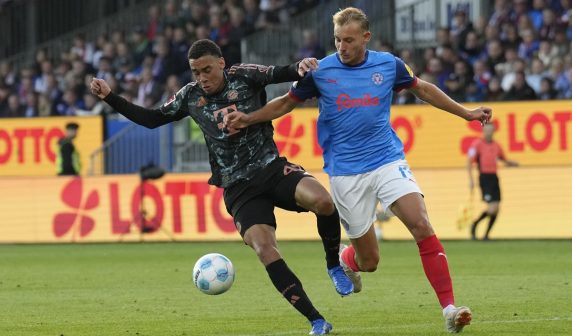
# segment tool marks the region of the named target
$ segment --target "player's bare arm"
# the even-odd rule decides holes
[[[223,122],[225,127],[237,129],[244,128],[257,123],[269,121],[280,117],[292,111],[298,104],[298,102],[288,94],[284,95],[273,99],[260,109],[248,114],[241,112],[231,112],[225,116]]]
[[[516,161],[512,160],[500,160],[503,161],[506,166],[509,167],[518,167],[519,165],[520,164]]]
[[[492,108],[482,106],[473,110],[468,109],[453,100],[435,85],[431,83],[422,80],[418,78],[417,81],[417,85],[409,89],[414,94],[420,99],[432,105],[433,106],[458,116],[468,121],[476,120],[480,121],[483,125],[489,122],[492,116]]]
[[[469,155],[467,159],[467,170],[469,178],[469,188],[471,192],[472,192],[474,188],[473,169],[473,161],[471,156]]]

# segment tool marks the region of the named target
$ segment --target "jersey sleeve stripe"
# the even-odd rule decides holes
[[[415,77],[411,82],[398,86],[393,89],[395,92],[399,92],[404,89],[407,89],[412,88],[416,86],[418,82],[417,77]]]

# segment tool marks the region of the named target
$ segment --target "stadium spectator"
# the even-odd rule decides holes
[[[41,117],[48,117],[52,115],[52,101],[47,94],[39,94],[38,99],[38,116]]]
[[[537,95],[540,91],[541,81],[546,75],[543,63],[538,58],[534,58],[531,63],[530,72],[526,76],[526,82],[531,86]]]
[[[468,157],[467,168],[469,176],[469,185],[471,194],[474,188],[473,173],[473,164],[476,163],[479,171],[479,184],[482,194],[482,198],[487,204],[487,208],[473,223],[471,227],[471,239],[477,240],[476,232],[479,222],[489,216],[489,223],[485,234],[482,240],[489,240],[491,231],[499,212],[499,207],[501,199],[501,195],[497,173],[497,160],[504,162],[507,166],[512,167],[518,166],[518,162],[509,160],[506,158],[501,147],[493,138],[495,128],[494,124],[488,124],[483,127],[483,138],[477,140],[473,143],[468,151]]]
[[[529,16],[534,26],[536,31],[540,30],[543,24],[543,12],[546,6],[545,0],[533,0],[533,3],[532,8],[528,13]]]
[[[554,84],[552,79],[548,77],[544,77],[541,81],[540,86],[540,91],[538,94],[538,98],[541,100],[551,100],[556,99],[558,98],[558,94],[557,90],[554,89]]]
[[[511,87],[505,95],[504,98],[505,101],[512,101],[533,100],[537,99],[535,91],[530,87],[526,81],[525,74],[523,71],[515,71],[514,81]]]
[[[521,41],[518,47],[518,56],[522,59],[527,60],[525,61],[530,61],[537,52],[539,48],[539,41],[536,39],[532,30],[527,29],[520,32]]]
[[[466,91],[472,79],[467,63],[463,61],[459,61],[455,63],[454,71],[445,82],[446,90],[447,94],[455,101],[466,101]]]
[[[132,55],[135,67],[141,65],[145,57],[151,54],[152,46],[150,42],[147,38],[142,27],[136,27],[131,35],[131,47],[133,51]]]
[[[558,48],[554,47],[552,41],[548,40],[541,40],[539,43],[539,50],[537,55],[539,59],[543,62],[546,67],[549,67],[552,62],[555,58],[559,56],[558,52]]]
[[[162,90],[160,83],[154,79],[151,67],[145,67],[142,72],[140,81],[138,86],[137,97],[135,101],[135,104],[149,108],[155,105],[155,103],[159,100]]]
[[[543,11],[543,21],[541,26],[539,30],[538,29],[540,39],[544,39],[555,40],[556,36],[558,30],[562,30],[564,28],[556,21],[556,16],[553,10],[549,8],[545,8]]]
[[[37,93],[33,92],[29,92],[26,97],[26,100],[23,106],[23,112],[22,117],[30,118],[32,117],[36,117],[39,115],[38,104],[38,97]]]
[[[471,65],[477,60],[482,59],[483,47],[480,42],[477,33],[473,31],[469,31],[466,35],[465,43],[461,49],[460,48],[461,57],[467,61]]]
[[[240,8],[233,8],[229,10],[230,18],[230,25],[227,37],[227,43],[222,50],[225,57],[226,64],[232,64],[241,63],[241,42],[243,38],[251,32],[253,28],[246,22],[244,11]]]
[[[501,27],[506,23],[512,23],[512,19],[511,6],[509,0],[495,0],[494,9],[490,17],[488,22],[489,26]]]
[[[58,141],[58,151],[56,160],[57,170],[57,174],[60,176],[76,176],[80,174],[81,166],[79,154],[77,151],[73,142],[77,136],[79,125],[73,121],[65,125],[65,136]]]
[[[295,57],[297,59],[301,59],[311,57],[319,59],[323,58],[325,56],[325,52],[319,43],[316,34],[313,30],[305,29],[302,33],[302,44],[298,50]]]
[[[450,32],[452,37],[453,46],[458,50],[462,50],[466,48],[465,43],[467,35],[473,30],[473,26],[468,17],[467,18],[467,14],[464,10],[460,9],[454,13],[453,21],[450,28]]]
[[[91,90],[122,114],[138,124],[153,128],[190,116],[199,124],[205,136],[210,158],[212,174],[209,183],[224,189],[224,200],[228,211],[233,217],[237,229],[246,243],[255,251],[274,285],[289,303],[308,319],[312,325],[311,334],[322,335],[330,332],[332,327],[311,303],[296,275],[290,270],[282,258],[276,244],[274,210],[276,206],[292,211],[313,211],[318,217],[318,231],[324,244],[328,272],[339,294],[348,296],[353,290],[353,285],[344,273],[339,261],[340,232],[339,217],[331,198],[326,189],[300,167],[289,163],[280,157],[272,136],[272,124],[268,123],[251,128],[248,132],[223,127],[212,120],[213,116],[221,121],[232,101],[240,111],[251,111],[265,104],[260,99],[264,87],[268,84],[300,79],[300,74],[310,69],[309,64],[317,65],[316,60],[305,60],[286,67],[267,67],[248,65],[232,67],[228,72],[224,72],[224,60],[220,48],[211,40],[199,40],[192,44],[188,57],[196,82],[188,84],[174,97],[158,109],[146,109],[126,102],[113,93],[103,80],[96,79],[92,82]],[[247,139],[250,145],[241,146]]]
[[[446,321],[446,329],[450,332],[459,332],[471,321],[471,311],[466,307],[455,307],[451,280],[444,250],[429,222],[421,192],[404,158],[403,145],[389,126],[390,100],[382,100],[359,104],[343,104],[344,97],[351,101],[357,97],[390,97],[393,90],[410,89],[415,95],[433,105],[467,120],[479,120],[484,124],[490,119],[491,109],[484,107],[470,110],[455,102],[435,86],[417,78],[402,61],[387,53],[380,53],[366,49],[371,36],[366,15],[360,9],[349,7],[334,13],[334,34],[337,53],[328,56],[322,60],[318,69],[309,73],[286,94],[273,100],[257,111],[246,114],[239,111],[229,113],[225,118],[225,124],[232,128],[243,128],[259,122],[267,122],[291,111],[302,101],[317,97],[319,102],[318,138],[323,151],[325,172],[329,175],[332,196],[340,212],[340,218],[352,245],[343,249],[341,253],[341,265],[354,283],[354,292],[361,290],[361,277],[358,271],[375,272],[379,262],[379,248],[373,225],[377,203],[400,219],[409,230],[417,243],[422,262],[427,278],[435,290]],[[351,85],[351,81],[366,76],[373,79],[365,85]],[[331,77],[337,79],[337,85],[326,84]],[[388,78],[392,78],[389,85],[379,85]],[[373,66],[380,74],[370,75]],[[352,116],[352,123],[346,122],[348,114]]]
[[[503,101],[504,99],[504,92],[501,86],[500,81],[497,77],[492,77],[488,83],[487,88],[486,96],[485,97],[485,101],[493,102],[496,101]]]
[[[17,77],[12,65],[9,61],[3,60],[1,61],[0,62],[0,87],[2,84],[12,88],[16,83]]]
[[[4,107],[2,111],[0,111],[0,117],[5,118],[24,117],[25,107],[20,103],[20,99],[18,95],[14,94],[10,94],[7,98],[7,103]]]

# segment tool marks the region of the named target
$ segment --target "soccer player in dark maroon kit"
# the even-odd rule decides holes
[[[277,290],[313,325],[310,334],[319,335],[329,333],[333,328],[314,307],[305,292],[300,281],[283,260],[277,246],[275,233],[276,223],[273,211],[275,206],[291,211],[303,212],[310,211],[316,213],[318,230],[326,253],[327,271],[338,293],[343,296],[353,293],[353,285],[340,266],[338,253],[341,232],[338,212],[329,194],[322,185],[299,166],[288,162],[285,158],[280,157],[273,139],[273,128],[271,122],[262,123],[243,129],[227,129],[223,127],[223,117],[231,111],[253,112],[266,103],[264,87],[269,84],[299,80],[308,71],[318,66],[316,59],[306,59],[288,66],[266,66],[250,64],[235,65],[225,72],[225,64],[219,47],[211,40],[197,40],[189,50],[189,62],[195,81],[187,84],[162,106],[157,109],[147,109],[130,103],[110,91],[109,87],[102,79],[94,79],[91,84],[92,92],[103,99],[120,113],[138,124],[151,128],[157,127],[189,116],[198,124],[203,132],[208,149],[212,175],[208,182],[224,189],[224,199],[227,210],[233,217],[235,224],[245,243],[254,249]]]

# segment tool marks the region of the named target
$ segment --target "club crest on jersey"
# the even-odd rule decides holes
[[[170,96],[168,100],[164,103],[164,106],[168,106],[170,104],[174,101],[175,101],[176,97],[176,95],[171,95],[173,96]]]
[[[201,107],[205,106],[207,102],[205,98],[202,95],[198,100],[196,104],[197,107]]]
[[[383,81],[383,75],[377,72],[373,74],[371,78],[374,84],[376,85],[380,85]]]
[[[234,100],[238,98],[238,94],[237,90],[230,90],[227,94],[227,99],[232,100]]]

